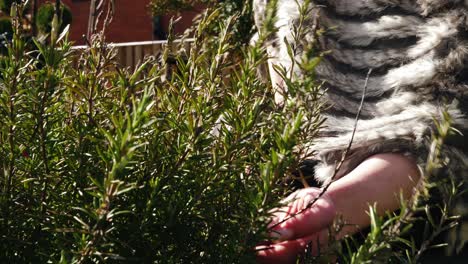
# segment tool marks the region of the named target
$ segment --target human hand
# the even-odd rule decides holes
[[[322,191],[317,188],[306,188],[295,192],[282,201],[285,206],[275,210],[269,227],[271,228],[271,236],[275,241],[268,244],[256,246],[258,263],[293,263],[296,259],[298,254],[304,251],[309,244],[313,244],[312,250],[318,246],[316,242],[326,240],[327,228],[332,222],[335,216],[336,209],[331,199],[325,194],[318,199],[310,208],[306,208]]]

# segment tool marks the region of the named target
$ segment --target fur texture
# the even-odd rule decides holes
[[[321,183],[329,179],[349,142],[354,125],[354,117],[358,109],[368,69],[375,70],[369,80],[365,101],[350,154],[339,174],[346,174],[366,158],[376,153],[398,152],[414,156],[422,166],[429,149],[427,138],[433,128],[434,119],[441,121],[443,110],[448,111],[455,127],[461,130],[468,130],[466,111],[468,99],[467,91],[468,59],[468,0],[315,0],[316,7],[311,8],[309,23],[316,21],[328,32],[318,40],[322,50],[330,52],[316,68],[317,77],[325,82],[326,96],[331,106],[325,114],[327,121],[318,139],[310,144],[310,158],[320,161],[316,168],[316,177]],[[281,104],[286,88],[279,77],[271,70],[274,63],[298,74],[303,74],[297,69],[292,69],[283,38],[293,42],[290,31],[299,14],[296,0],[278,0],[276,40],[272,40],[266,48],[271,58],[269,62],[270,76],[277,90],[275,100]],[[261,28],[267,0],[254,0],[256,26]],[[467,159],[459,150],[454,151],[465,163]]]

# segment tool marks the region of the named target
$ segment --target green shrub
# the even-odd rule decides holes
[[[192,44],[190,54],[175,55],[176,70],[167,76],[169,49],[158,60],[149,58],[135,70],[124,69],[117,64],[114,50],[96,37],[88,49],[79,54],[72,50],[67,40],[36,42],[36,52],[26,52],[23,39],[15,36],[1,65],[0,118],[4,122],[0,127],[0,263],[91,262],[250,263],[255,261],[254,246],[265,238],[268,213],[288,191],[281,184],[284,175],[291,174],[298,162],[295,146],[314,136],[319,120],[318,86],[311,80],[290,89],[297,104],[289,104],[284,110],[274,106],[271,85],[260,82],[256,75],[258,66],[266,61],[266,56],[260,46],[239,48],[231,33],[237,19],[219,20],[219,13],[204,16],[195,32],[197,41]],[[218,22],[219,34],[210,36],[205,29]]]
[[[9,40],[11,39],[13,30],[12,25],[12,23],[10,19],[6,17],[2,17],[1,19],[0,17],[0,54],[5,54],[7,51],[6,45]]]
[[[18,4],[22,3],[22,0],[0,0],[0,10],[6,14],[9,14],[10,12],[11,7],[13,3],[17,3]]]
[[[0,20],[0,34],[5,34],[10,37],[13,31],[11,19],[6,17],[1,17]]]
[[[249,42],[253,34],[253,23],[252,0],[244,1],[246,0],[203,0],[199,1],[195,0],[151,0],[149,6],[154,16],[165,15],[173,15],[177,18],[177,12],[191,9],[197,4],[203,4],[206,8],[215,7],[220,9],[219,19],[225,20],[234,15],[238,17],[236,22],[232,29],[234,40],[238,45],[245,45]],[[212,23],[211,25],[207,25],[206,30],[208,34],[218,34],[220,30],[218,23]],[[163,29],[165,32],[167,29]]]
[[[101,35],[94,37],[89,48],[82,51],[73,50],[66,38],[35,43],[35,52],[27,51],[24,39],[15,33],[8,47],[8,54],[0,60],[0,220],[0,263],[255,263],[254,246],[266,238],[269,212],[289,190],[284,182],[285,177],[292,175],[301,161],[298,157],[303,142],[312,142],[321,124],[321,90],[311,75],[297,81],[285,76],[290,97],[283,108],[275,107],[271,83],[262,83],[255,72],[268,59],[261,45],[271,31],[273,18],[267,20],[257,46],[239,45],[232,29],[239,21],[235,16],[221,21],[219,9],[204,16],[194,31],[195,39],[188,54],[182,51],[175,55],[176,68],[173,72],[167,64],[170,49],[166,48],[160,59],[149,58],[135,69],[124,69],[115,60],[115,50],[106,45]],[[359,263],[380,257],[417,259],[419,249],[408,240],[399,239],[414,220],[409,213],[390,217],[388,224],[376,216],[370,236],[362,243],[346,248],[332,247],[346,262]],[[308,52],[299,65],[311,70],[319,58]],[[207,29],[217,23],[219,34],[211,35]],[[440,133],[446,132],[447,126],[441,125]]]
[[[51,33],[51,26],[52,22],[55,12],[55,4],[51,3],[45,3],[39,7],[36,16],[36,20],[35,22],[38,30],[43,33]],[[62,3],[61,5],[61,17],[60,32],[68,25],[72,23],[72,14],[70,8]]]

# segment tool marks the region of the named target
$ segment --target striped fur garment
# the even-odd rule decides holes
[[[321,183],[330,178],[350,140],[361,98],[368,69],[374,69],[368,81],[367,92],[350,153],[338,174],[343,176],[369,156],[385,152],[395,152],[413,156],[421,166],[426,159],[429,148],[428,136],[434,126],[434,119],[441,120],[443,109],[447,110],[455,127],[462,131],[468,129],[467,114],[468,102],[468,0],[315,0],[309,12],[308,27],[323,27],[328,32],[319,38],[320,49],[330,52],[316,68],[316,76],[325,82],[326,96],[331,107],[325,112],[326,124],[319,137],[310,146],[311,152],[309,158],[320,161],[315,168],[315,176]],[[298,19],[299,13],[296,0],[278,0],[277,8],[276,35],[267,45],[266,49],[271,58],[269,62],[270,77],[277,90],[275,99],[280,105],[287,89],[272,68],[274,64],[281,65],[298,75],[302,74],[298,68],[291,69],[291,63],[283,39],[293,42],[290,29]],[[254,0],[255,21],[258,28],[262,27],[266,7],[268,0]],[[452,147],[449,152],[452,158],[459,161],[456,166],[467,166],[467,160],[460,148]],[[315,37],[311,34],[305,38],[311,40]]]

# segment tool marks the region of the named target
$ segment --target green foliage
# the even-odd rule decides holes
[[[13,31],[11,19],[6,17],[2,17],[1,19],[0,17],[0,34],[5,34],[10,37]]]
[[[4,54],[7,52],[6,43],[11,39],[13,31],[11,19],[6,17],[2,17],[1,19],[0,17],[0,54]]]
[[[273,31],[274,14],[270,11],[256,46],[240,45],[234,29],[242,21],[240,16],[228,16],[222,7],[203,15],[194,31],[195,41],[188,52],[172,53],[168,45],[160,59],[148,58],[134,70],[124,69],[115,60],[116,51],[99,36],[92,38],[90,47],[82,51],[72,49],[64,34],[50,34],[48,42],[35,41],[34,50],[30,50],[16,27],[6,55],[0,61],[0,225],[0,263],[153,263],[255,263],[254,246],[266,238],[269,212],[288,191],[283,180],[294,173],[300,161],[303,142],[312,143],[322,122],[319,86],[309,74],[300,79],[287,74],[285,69],[276,67],[288,86],[289,94],[282,108],[274,104],[271,82],[262,83],[255,72],[268,59],[261,45]],[[423,243],[416,245],[404,236],[418,218],[412,213],[432,204],[427,202],[409,206],[404,203],[400,213],[381,219],[371,211],[373,219],[371,231],[363,243],[348,242],[349,248],[341,248],[337,241],[331,248],[346,262],[361,263],[385,257],[416,260],[430,247],[432,236],[454,224],[447,210],[443,218],[433,217]],[[310,51],[293,63],[309,72],[320,60],[310,43],[301,43],[300,47]],[[460,186],[446,178],[445,184],[435,185],[449,195],[442,198],[448,201]],[[300,43],[305,29],[299,26],[292,35]],[[433,170],[440,161],[436,152],[428,170]],[[288,43],[290,53],[294,58],[298,47]],[[447,133],[448,126],[440,124],[438,134]],[[168,65],[169,56],[174,56],[176,65]],[[52,32],[58,32],[58,23],[52,23]],[[434,140],[440,147],[441,143],[435,135]]]
[[[203,16],[195,32],[196,38],[189,53],[175,54],[176,68],[173,72],[167,63],[170,52],[168,47],[160,60],[149,58],[134,70],[122,69],[115,60],[115,51],[99,37],[92,39],[90,48],[79,52],[72,49],[64,36],[50,35],[49,41],[35,43],[35,51],[28,51],[20,35],[15,34],[0,68],[0,117],[3,122],[0,128],[0,262],[5,263],[165,262],[174,263],[253,263],[255,259],[254,246],[266,238],[268,213],[288,191],[282,184],[284,176],[292,173],[299,162],[296,148],[302,142],[311,141],[320,123],[317,85],[310,78],[301,83],[291,81],[291,96],[285,108],[275,107],[271,85],[260,82],[256,74],[258,66],[265,63],[266,56],[260,45],[240,47],[233,36],[232,29],[238,21],[236,16],[220,21],[221,12],[217,11]],[[218,23],[219,35],[209,35],[205,28]]]
[[[203,0],[199,1],[189,0],[151,0],[149,5],[152,11],[153,15],[159,16],[160,15],[173,15],[177,18],[177,13],[184,10],[189,10],[193,8],[195,4],[201,4],[212,11],[213,7],[214,8],[219,10],[218,19],[225,20],[232,16],[236,16],[236,22],[232,27],[234,42],[238,45],[247,44],[250,40],[254,31],[253,26],[252,0],[244,1],[246,0]],[[220,28],[218,23],[214,23],[206,26],[205,31],[211,35],[216,35],[220,33]]]
[[[180,12],[181,11],[186,10],[190,10],[196,3],[200,3],[200,1],[191,0],[178,0],[174,1],[168,0],[161,0],[157,1],[154,1],[150,3],[150,8],[151,6],[152,10],[155,15],[164,15],[168,13]],[[201,1],[203,3],[209,2],[209,0],[204,0],[206,1]]]
[[[39,7],[36,16],[36,20],[35,22],[38,30],[43,33],[50,33],[52,28],[52,24],[55,12],[55,4],[49,2],[44,4]],[[63,31],[66,26],[71,24],[72,20],[72,14],[70,8],[62,3],[61,2],[61,6],[60,31]]]
[[[23,2],[22,0],[0,0],[0,10],[6,14],[9,14],[10,12],[11,7],[13,3],[15,3],[19,4]]]

